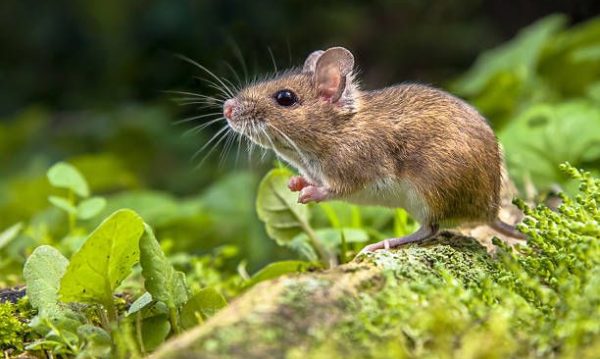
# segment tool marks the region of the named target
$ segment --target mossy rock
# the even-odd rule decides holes
[[[445,286],[450,279],[465,289],[480,287],[488,272],[493,271],[492,258],[483,247],[473,238],[444,233],[434,240],[393,250],[366,254],[351,263],[326,271],[283,277],[257,285],[203,325],[169,342],[152,356],[158,358],[266,358],[316,356],[330,357],[326,353],[336,356],[352,356],[375,355],[375,351],[364,344],[381,342],[387,349],[386,339],[388,335],[382,332],[375,333],[371,339],[363,326],[369,326],[371,318],[380,317],[384,320],[389,309],[386,305],[395,305],[399,303],[386,303],[389,296],[400,298],[408,296],[406,309],[418,305],[422,293],[434,293],[431,289]],[[392,350],[395,355],[410,352],[412,344],[403,339],[403,344]],[[397,332],[397,338],[406,337],[402,332]],[[397,307],[389,313],[398,313]],[[355,336],[368,335],[362,339]],[[393,322],[400,318],[389,318]]]

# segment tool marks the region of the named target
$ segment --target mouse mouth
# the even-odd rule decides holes
[[[273,148],[274,146],[273,142],[271,139],[272,136],[266,131],[268,131],[267,127],[263,121],[258,121],[238,118],[234,120],[226,119],[229,126],[232,130],[248,139],[258,145],[265,148]]]

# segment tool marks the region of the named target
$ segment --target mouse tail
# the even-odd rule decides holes
[[[525,235],[517,230],[515,226],[508,224],[504,222],[498,218],[497,218],[489,224],[495,230],[504,235],[518,239],[524,240],[526,237]]]

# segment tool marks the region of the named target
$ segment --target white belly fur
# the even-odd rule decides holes
[[[405,179],[400,180],[387,178],[377,181],[368,186],[362,190],[343,199],[353,203],[365,205],[375,205],[393,208],[403,208],[410,214],[420,223],[426,222],[429,216],[429,209],[427,203],[410,181]]]

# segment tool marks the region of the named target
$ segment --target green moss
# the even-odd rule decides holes
[[[431,242],[403,247],[394,251],[381,251],[361,256],[358,261],[330,271],[281,278],[254,288],[196,332],[174,341],[155,354],[157,358],[182,356],[252,358],[277,357],[302,358],[393,358],[416,357],[452,358],[575,358],[600,358],[600,283],[600,180],[563,165],[563,170],[581,182],[580,194],[573,198],[563,197],[564,202],[555,213],[542,206],[531,208],[517,201],[527,217],[519,229],[530,237],[526,244],[511,248],[498,240],[494,257],[472,238],[444,233]]]
[[[0,303],[0,349],[4,350],[11,349],[15,349],[19,351],[23,350],[24,344],[25,336],[28,331],[27,327],[21,318],[17,311],[17,306],[9,302]]]
[[[581,182],[580,194],[574,200],[563,195],[563,204],[556,213],[542,206],[531,208],[518,201],[527,217],[520,229],[530,237],[526,246],[517,246],[514,251],[498,241],[498,258],[491,261],[485,252],[474,247],[461,251],[441,243],[435,252],[416,246],[395,253],[383,252],[370,255],[367,260],[388,270],[385,283],[378,293],[365,293],[352,301],[355,313],[344,318],[340,326],[326,342],[319,343],[309,352],[309,356],[319,357],[324,347],[329,351],[334,346],[337,353],[350,353],[359,357],[381,357],[381,348],[387,348],[390,342],[396,342],[392,356],[443,356],[465,358],[548,357],[600,357],[600,276],[599,225],[600,181],[565,165],[562,169]]]

